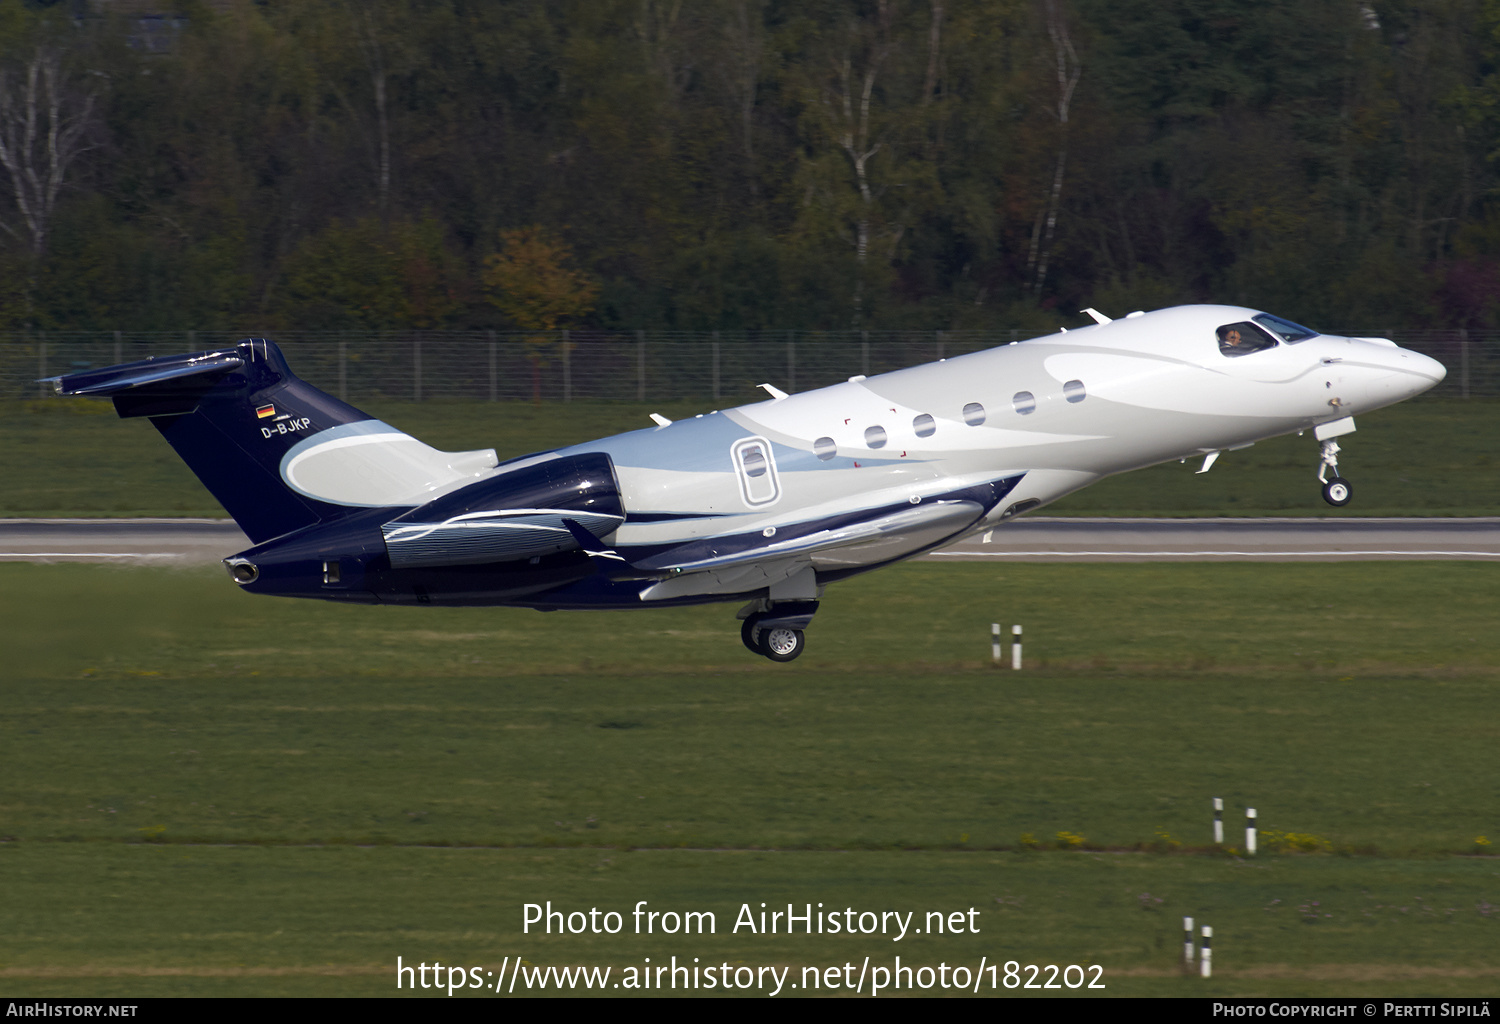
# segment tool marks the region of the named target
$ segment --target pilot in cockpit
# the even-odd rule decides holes
[[[1274,346],[1275,342],[1252,324],[1247,322],[1242,322],[1219,327],[1216,332],[1221,353],[1231,357],[1244,355]]]

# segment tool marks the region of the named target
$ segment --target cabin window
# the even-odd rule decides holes
[[[837,445],[831,437],[824,436],[817,439],[814,443],[813,450],[819,460],[828,461],[834,458],[837,453]]]
[[[887,436],[883,427],[878,425],[867,428],[864,434],[866,444],[869,448],[876,449],[884,447],[887,442]]]
[[[1079,380],[1072,380],[1065,383],[1063,389],[1063,393],[1066,400],[1070,403],[1078,403],[1083,401],[1087,397],[1085,385]]]
[[[1255,323],[1247,321],[1220,326],[1216,331],[1219,347],[1222,354],[1229,357],[1237,357],[1272,348],[1276,345],[1275,339]]]
[[[1028,391],[1019,391],[1013,397],[1013,404],[1015,412],[1021,415],[1028,415],[1036,410],[1036,401],[1034,395]]]
[[[923,413],[913,418],[913,429],[917,437],[923,438],[932,436],[936,430],[936,422],[932,415]]]
[[[741,450],[741,460],[746,476],[753,479],[764,476],[767,472],[767,461],[763,450],[759,445],[749,446]]]
[[[965,422],[970,426],[977,426],[981,425],[985,422],[986,416],[985,410],[982,404],[978,403],[968,403],[963,407],[962,414]]]

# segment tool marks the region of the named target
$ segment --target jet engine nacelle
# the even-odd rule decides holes
[[[392,568],[487,564],[548,555],[579,546],[562,520],[575,520],[596,536],[609,536],[626,518],[612,461],[607,454],[597,453],[554,458],[498,474],[442,496],[383,524],[382,531]]]
[[[578,521],[599,536],[610,535],[626,516],[610,456],[595,453],[531,461],[461,488],[396,516],[397,509],[374,509],[272,540],[224,560],[231,576],[241,587],[255,592],[349,600],[427,603],[429,593],[442,594],[450,603],[468,603],[541,591],[588,575],[593,571],[562,519]]]

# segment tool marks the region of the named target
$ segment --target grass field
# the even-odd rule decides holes
[[[0,788],[0,994],[395,994],[395,958],[499,969],[504,958],[623,968],[698,956],[704,964],[808,966],[1018,962],[1103,966],[1107,994],[1494,994],[1500,986],[1500,810],[1495,637],[1500,577],[1484,564],[1365,563],[1332,565],[901,566],[832,588],[801,660],[777,667],[742,650],[729,606],[627,613],[361,608],[251,598],[213,572],[0,565],[0,620],[5,621]],[[730,931],[741,904],[912,912],[977,910],[978,934],[766,936]],[[550,900],[561,909],[621,912],[621,935],[523,935],[522,905]],[[629,935],[635,903],[716,913],[715,935]],[[1183,914],[1215,927],[1215,979],[1184,978],[1178,968]],[[1242,807],[1258,808],[1265,847],[1257,858],[1211,848],[1209,799],[1225,797],[1229,845],[1240,846]],[[1032,665],[1019,675],[988,666],[988,622],[1024,622]]]
[[[1341,470],[1356,484],[1356,500],[1338,511],[1322,503],[1316,479],[1317,445],[1311,436],[1278,438],[1223,456],[1210,474],[1195,475],[1196,464],[1170,464],[1111,478],[1048,507],[1048,515],[1493,515],[1500,506],[1500,481],[1492,439],[1500,429],[1500,402],[1410,402],[1360,418],[1358,432],[1342,440]],[[0,409],[0,517],[63,516],[223,516],[221,509],[146,422],[117,420],[108,402],[88,400],[50,400],[11,404]],[[701,404],[666,405],[595,402],[534,406],[527,404],[381,402],[366,410],[438,447],[453,450],[494,447],[503,458],[570,444],[648,425],[647,413],[657,411],[675,419],[706,410]]]

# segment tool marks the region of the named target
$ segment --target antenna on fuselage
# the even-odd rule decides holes
[[[1080,311],[1080,313],[1090,316],[1098,325],[1105,325],[1113,322],[1113,319],[1091,307]]]

